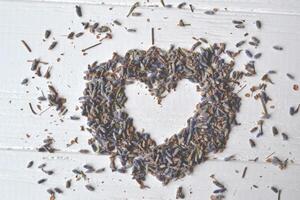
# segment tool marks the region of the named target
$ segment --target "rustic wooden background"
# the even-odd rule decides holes
[[[300,0],[205,0],[189,1],[195,9],[193,13],[189,8],[179,10],[175,7],[183,1],[175,0],[171,1],[165,0],[166,4],[172,4],[174,8],[163,8],[159,0],[140,1],[141,6],[135,10],[143,13],[141,17],[125,17],[135,0],[20,0],[8,1],[0,0],[0,6],[0,144],[0,192],[2,200],[33,200],[50,199],[46,189],[57,186],[64,188],[65,181],[73,176],[71,170],[88,163],[98,167],[106,167],[105,173],[89,176],[89,182],[97,187],[95,192],[89,192],[83,187],[87,182],[73,180],[73,187],[60,195],[56,195],[56,199],[87,199],[91,200],[106,199],[174,199],[177,186],[183,186],[187,199],[208,199],[215,187],[209,177],[212,173],[229,188],[225,199],[235,200],[254,200],[277,199],[277,195],[269,188],[274,185],[282,190],[281,200],[300,200],[300,114],[291,117],[288,113],[289,107],[300,103],[300,92],[293,91],[292,86],[300,83],[300,58],[299,54],[300,28]],[[108,157],[91,154],[86,155],[77,153],[80,149],[89,148],[87,141],[90,137],[89,133],[80,131],[79,125],[85,125],[85,118],[75,122],[69,119],[69,115],[80,114],[75,108],[84,88],[83,73],[89,64],[96,60],[102,62],[110,58],[114,51],[123,54],[129,49],[134,48],[148,49],[151,45],[151,27],[155,27],[155,45],[167,49],[170,44],[190,48],[193,43],[192,37],[205,37],[211,42],[226,42],[230,48],[243,38],[245,32],[261,39],[261,46],[254,52],[262,52],[263,56],[257,62],[257,77],[247,79],[247,87],[240,93],[243,98],[241,111],[238,116],[238,120],[243,125],[235,127],[231,133],[227,149],[222,153],[210,156],[215,160],[210,160],[196,167],[193,174],[163,187],[154,177],[148,176],[146,184],[152,188],[141,190],[131,178],[130,172],[123,174],[110,172]],[[184,82],[179,85],[178,91],[169,95],[160,107],[139,83],[126,89],[129,97],[127,106],[138,128],[143,128],[160,142],[185,126],[186,120],[192,113],[199,98],[192,83]],[[33,74],[30,70],[30,63],[25,61],[37,57],[53,65],[51,82],[67,100],[69,111],[63,123],[52,108],[40,116],[31,114],[28,103],[36,104],[42,90],[47,92],[47,81],[42,78],[31,79]],[[248,131],[255,125],[261,114],[261,104],[243,96],[251,86],[259,81],[260,77],[269,70],[278,70],[277,74],[271,76],[275,84],[268,87],[268,92],[273,100],[270,105],[274,105],[276,109],[269,109],[272,115],[271,119],[266,121],[264,128],[265,134],[257,139]],[[81,49],[93,44],[97,41],[90,33],[71,42],[65,38],[71,29],[77,32],[82,30],[81,22],[91,20],[110,25],[116,18],[123,23],[122,27],[112,27],[114,38],[87,52],[88,56],[82,56]],[[35,150],[49,134],[55,138],[55,145],[60,151],[54,154],[40,153]],[[281,159],[289,158],[295,162],[289,164],[287,169],[282,171],[264,160],[272,152]],[[290,137],[288,141],[283,141],[281,136],[273,137],[270,129],[274,124],[282,132],[286,132]],[[43,162],[47,162],[47,169],[55,169],[55,174],[49,177],[36,168]],[[246,29],[235,29],[231,21],[235,19],[246,19]],[[51,29],[53,34],[48,42],[42,42],[45,29]],[[51,53],[47,49],[53,37],[60,43]],[[80,3],[83,11],[83,18],[76,17],[74,6]],[[22,39],[26,40],[32,48],[32,53],[28,53],[21,43]],[[205,15],[203,11],[215,8],[220,10],[213,16]],[[223,157],[236,154],[237,161],[224,162]],[[237,66],[242,68],[247,59],[243,54],[239,59]],[[187,27],[177,27],[180,18],[192,25]],[[66,144],[77,136],[79,143],[67,148]],[[249,138],[255,138],[258,147],[251,148],[248,143]],[[261,30],[256,29],[254,23],[258,18],[264,24]],[[275,44],[283,45],[284,51],[279,52],[271,48]],[[29,86],[24,86],[19,83],[26,77],[30,79]],[[38,185],[36,181],[45,177],[49,178],[45,184]],[[290,80],[285,76],[288,72],[296,76],[294,81]],[[124,27],[137,29],[137,33],[128,33]],[[27,163],[33,159],[35,163],[31,169],[26,168]],[[245,166],[249,167],[246,176],[243,180],[242,172]],[[259,161],[255,163],[247,160],[259,157]],[[55,61],[60,56],[61,62]],[[260,188],[253,188],[253,183]],[[42,107],[47,108],[46,102]]]

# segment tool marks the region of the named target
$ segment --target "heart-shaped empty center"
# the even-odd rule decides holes
[[[161,104],[158,104],[156,99],[150,95],[148,90],[145,84],[139,82],[126,86],[126,93],[128,97],[128,100],[125,107],[130,116],[134,119],[134,124],[137,129],[141,131],[143,128],[145,132],[152,134],[151,135],[155,140],[159,144],[163,143],[165,139],[177,133],[183,128],[187,126],[187,119],[192,116],[196,108],[196,104],[200,102],[200,98],[199,94],[196,90],[196,85],[187,80],[183,80],[179,82],[175,92],[169,93],[167,97],[162,100]]]

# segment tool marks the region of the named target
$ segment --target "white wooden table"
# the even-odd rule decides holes
[[[85,181],[73,181],[72,187],[61,195],[56,195],[56,199],[87,199],[91,200],[106,199],[174,199],[177,186],[183,186],[187,199],[208,199],[215,187],[209,177],[213,173],[227,186],[226,199],[249,200],[277,199],[277,195],[271,191],[270,186],[276,186],[282,190],[281,200],[300,200],[300,113],[292,117],[288,114],[290,105],[300,104],[300,92],[294,92],[291,85],[300,83],[300,58],[299,54],[300,28],[300,1],[296,0],[197,0],[189,2],[195,9],[193,13],[188,8],[180,10],[175,7],[182,1],[176,0],[164,2],[173,4],[174,8],[163,8],[159,0],[140,1],[141,5],[137,10],[142,13],[141,17],[126,17],[134,0],[82,0],[32,0],[6,1],[0,0],[0,7],[0,149],[0,188],[1,200],[33,200],[50,199],[46,189],[57,186],[64,188],[65,181],[74,176],[70,170],[88,163],[98,167],[106,167],[105,173],[89,176],[89,182],[96,186],[96,192],[89,192],[84,187]],[[85,118],[75,122],[69,119],[69,115],[80,114],[75,108],[84,88],[83,73],[89,64],[96,60],[102,62],[110,58],[114,51],[123,54],[131,48],[148,49],[151,45],[151,27],[155,27],[155,45],[166,49],[172,44],[189,48],[193,43],[192,36],[206,38],[211,42],[226,42],[230,48],[243,38],[245,31],[261,39],[261,44],[257,51],[263,52],[262,58],[257,61],[257,77],[247,79],[247,87],[240,93],[243,99],[241,111],[238,115],[238,120],[243,125],[235,127],[231,133],[226,150],[222,153],[210,156],[216,158],[196,167],[193,174],[163,187],[153,176],[148,176],[146,183],[152,188],[141,190],[131,178],[130,172],[123,174],[111,172],[109,168],[109,157],[92,154],[85,155],[77,153],[80,149],[89,148],[87,141],[90,137],[90,133],[80,131],[80,125],[85,125]],[[160,107],[142,86],[137,84],[126,89],[130,100],[127,104],[128,111],[134,118],[137,127],[151,133],[159,143],[185,126],[186,120],[192,113],[199,98],[195,91],[195,85],[185,82],[179,85],[178,92],[170,94]],[[41,92],[36,86],[47,92],[47,81],[43,78],[31,79],[30,63],[25,61],[38,57],[53,66],[51,81],[66,98],[69,111],[62,124],[56,112],[51,109],[40,116],[31,114],[28,103],[36,104]],[[273,99],[270,105],[275,105],[275,109],[269,109],[273,117],[264,124],[265,134],[258,140],[249,132],[261,115],[261,104],[243,96],[251,86],[257,83],[262,75],[271,69],[279,72],[271,77],[275,84],[268,87],[268,93]],[[71,42],[65,38],[71,29],[77,32],[82,30],[81,22],[90,19],[109,26],[115,18],[124,23],[122,27],[112,26],[114,38],[89,51],[87,56],[82,56],[81,49],[96,43],[94,36],[88,34]],[[40,153],[35,150],[49,134],[55,138],[55,145],[60,151],[54,154]],[[272,152],[281,159],[288,158],[295,162],[282,171],[264,160]],[[271,129],[275,124],[281,132],[286,132],[291,138],[287,141],[283,141],[281,136],[273,137]],[[36,168],[43,162],[47,162],[47,168],[55,170],[55,174],[49,177]],[[234,29],[232,19],[245,19],[247,25],[245,30]],[[83,11],[83,18],[78,18],[75,13],[75,4],[81,4]],[[51,29],[53,33],[49,41],[42,42],[45,29]],[[51,53],[47,49],[54,36],[59,43]],[[214,16],[202,14],[206,9],[220,8]],[[29,54],[21,43],[22,39],[27,40],[33,52]],[[236,154],[237,161],[223,162],[223,157]],[[284,51],[278,52],[271,48],[275,43],[284,46]],[[67,148],[66,144],[77,136],[79,143]],[[257,144],[257,148],[250,148],[248,142],[249,138],[254,138]],[[189,27],[177,27],[179,19],[191,24]],[[263,24],[261,31],[256,29],[254,23],[259,18]],[[19,83],[26,77],[30,79],[29,86],[24,86]],[[123,27],[137,28],[137,33],[128,33]],[[45,177],[49,178],[45,184],[38,185],[36,181]],[[241,66],[247,60],[244,55],[240,58],[237,66]],[[240,178],[245,165],[248,169],[245,179]],[[286,76],[287,71],[296,77],[294,81],[289,80]],[[26,168],[27,163],[33,159],[35,163],[31,169]],[[247,161],[259,156],[259,161],[255,163]],[[47,102],[41,106],[47,108]],[[259,188],[252,188],[255,183]],[[60,62],[56,61],[57,57],[61,58]]]

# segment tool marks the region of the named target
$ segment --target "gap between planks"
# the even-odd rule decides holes
[[[58,160],[59,158],[59,156],[66,155],[77,155],[94,157],[105,156],[108,158],[108,155],[102,154],[104,155],[92,153],[84,154],[77,151],[67,151],[57,150],[56,153],[47,153],[39,152],[33,149],[27,148],[11,148],[13,147],[6,148],[0,147],[0,153],[3,152],[15,152],[30,153],[34,153],[43,155],[47,157],[57,157]],[[244,160],[236,158],[234,160],[228,161],[224,161],[224,158],[223,158],[213,157],[215,158],[210,158],[205,162],[224,162],[229,163],[231,162],[249,164],[260,164],[265,165],[263,164],[272,165],[272,163],[268,162],[265,161],[265,158],[261,158],[257,161],[256,162],[247,160]],[[292,166],[290,165],[296,166],[300,166],[300,163],[292,162],[294,163],[289,163],[288,166]],[[216,154],[212,154],[215,156],[216,156]]]

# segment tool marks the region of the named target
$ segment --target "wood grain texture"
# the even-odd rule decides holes
[[[223,9],[226,8],[230,11],[235,12],[244,12],[261,13],[280,14],[295,15],[299,15],[300,8],[299,4],[297,0],[289,0],[285,1],[279,0],[266,0],[262,1],[258,0],[192,0],[188,1],[174,0],[164,0],[165,5],[172,5],[172,9],[176,9],[179,4],[186,1],[187,5],[184,9],[190,10],[189,5],[190,4],[194,6],[196,10],[203,10],[208,9],[219,8]],[[115,6],[113,5],[127,7],[132,5],[138,1],[134,0],[100,0],[102,1],[94,0],[63,0],[63,2],[68,3],[87,4],[108,5]],[[139,1],[142,6],[149,7],[157,7],[164,8],[160,0],[145,0]],[[22,0],[32,2],[32,1],[39,2],[62,2],[59,0]]]
[[[49,195],[45,191],[48,187],[63,186],[66,179],[73,177],[71,169],[90,163],[107,169],[105,173],[89,177],[91,183],[98,186],[95,192],[87,192],[82,181],[74,182],[74,188],[61,195],[57,195],[57,199],[154,199],[174,199],[177,186],[182,185],[186,192],[187,199],[208,199],[214,188],[209,176],[214,173],[228,188],[227,199],[276,199],[276,195],[269,188],[273,185],[283,189],[282,199],[296,200],[300,198],[300,148],[300,114],[291,117],[288,113],[289,106],[300,103],[300,93],[292,90],[293,84],[299,84],[300,77],[298,49],[300,34],[300,2],[295,0],[281,1],[239,1],[235,0],[191,1],[195,8],[193,14],[189,9],[163,8],[159,1],[141,2],[142,6],[136,10],[142,13],[141,17],[126,17],[130,7],[135,1],[106,1],[102,4],[95,0],[69,1],[34,1],[24,0],[22,1],[0,1],[0,64],[1,68],[0,79],[0,189],[3,200],[23,200],[48,199]],[[226,42],[229,48],[234,48],[234,44],[242,39],[245,32],[249,32],[250,36],[256,36],[261,39],[261,45],[256,49],[246,46],[254,52],[262,52],[263,56],[257,63],[257,77],[249,78],[243,83],[248,85],[240,94],[243,99],[241,111],[237,120],[243,124],[233,128],[226,150],[222,153],[210,156],[216,159],[197,166],[193,174],[164,187],[152,176],[147,177],[147,183],[152,189],[140,190],[131,178],[130,173],[122,174],[110,172],[107,156],[78,154],[79,149],[88,148],[87,141],[90,137],[89,133],[80,131],[80,125],[85,125],[85,118],[75,122],[69,119],[70,114],[80,115],[80,111],[75,109],[84,87],[83,74],[89,64],[96,60],[103,62],[110,58],[114,51],[123,54],[128,50],[134,48],[148,49],[151,45],[151,27],[155,27],[155,44],[166,49],[172,44],[190,49],[194,41],[192,37],[205,37],[211,42]],[[181,83],[178,93],[170,94],[161,107],[156,106],[152,97],[138,85],[127,89],[129,98],[128,109],[138,127],[150,132],[160,143],[167,137],[177,132],[191,113],[199,97],[190,83]],[[62,123],[53,108],[39,116],[32,114],[28,105],[30,101],[36,110],[37,97],[41,95],[41,89],[47,94],[47,81],[42,78],[30,78],[34,75],[30,70],[30,63],[25,61],[38,57],[49,62],[49,66],[53,66],[52,77],[49,81],[67,98],[67,105],[70,111]],[[251,86],[258,83],[260,77],[270,69],[279,72],[271,77],[275,84],[268,87],[267,91],[273,99],[271,103],[275,108],[270,110],[273,117],[264,124],[265,135],[258,139],[248,131],[255,125],[261,113],[261,104],[243,96]],[[72,42],[65,38],[70,31],[82,31],[81,22],[91,20],[111,26],[113,31],[113,39],[89,51],[87,56],[82,56],[81,49],[96,43],[95,37],[88,33]],[[264,158],[273,152],[280,158],[288,158],[294,161],[287,170],[282,171],[266,162]],[[52,135],[55,139],[55,147],[61,150],[54,155],[35,152],[47,135]],[[43,162],[47,162],[50,169],[55,169],[55,174],[43,185],[38,185],[36,181],[45,176],[36,166]],[[291,138],[284,142],[280,136],[273,137],[271,131],[273,125],[277,126],[280,132],[286,132]],[[246,19],[246,30],[236,30],[231,22],[234,19]],[[75,3],[81,3],[83,11],[83,18],[77,18],[75,11]],[[202,11],[216,7],[220,9],[215,16],[204,15]],[[47,42],[42,41],[45,29],[51,29],[53,34]],[[235,66],[242,69],[244,63],[248,60],[243,53]],[[59,45],[51,52],[47,50],[54,36]],[[236,154],[237,162],[223,162],[223,157]],[[179,19],[192,23],[190,27],[177,27]],[[65,146],[74,137],[79,137],[79,143],[70,147]],[[254,23],[259,18],[263,23],[263,30],[256,30]],[[25,40],[31,47],[33,53],[28,53],[20,41]],[[271,49],[274,44],[282,45],[285,51],[279,52]],[[249,138],[255,139],[258,147],[251,149],[248,143]],[[36,162],[32,169],[26,169],[26,164],[32,159]],[[124,24],[120,27],[111,25],[116,18]],[[246,178],[242,179],[242,171],[245,166],[249,166]],[[124,27],[137,28],[137,33],[128,33]],[[30,79],[28,86],[20,85],[21,81],[26,77]],[[293,81],[288,79],[285,73],[291,73],[297,78]],[[247,161],[258,156],[260,161],[256,163]],[[250,188],[254,184],[259,185],[258,189]],[[171,1],[175,6],[182,1]],[[42,72],[46,71],[47,67],[43,65]],[[47,103],[43,103],[43,109],[47,108]],[[61,58],[60,62],[56,61],[57,57]],[[32,135],[27,139],[26,134]]]

